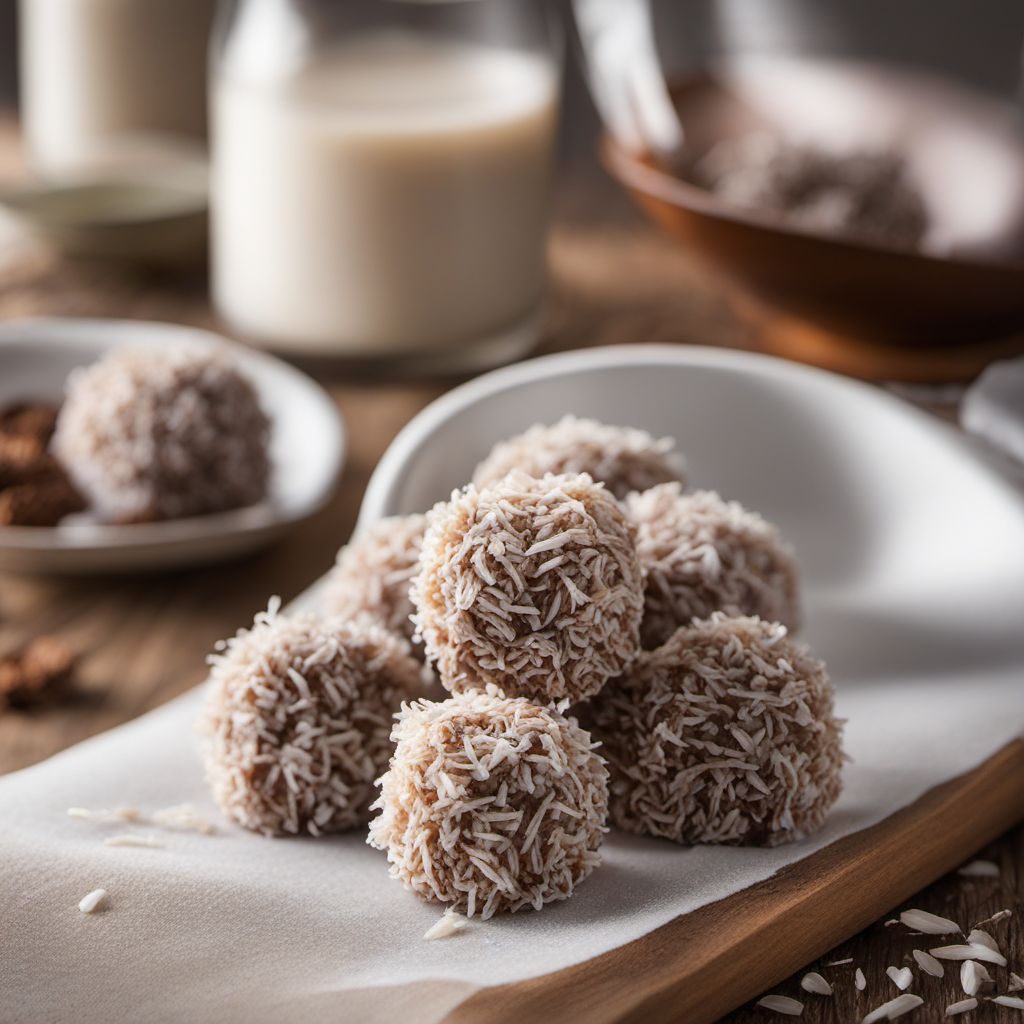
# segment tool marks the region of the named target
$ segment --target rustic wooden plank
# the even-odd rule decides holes
[[[527,982],[484,990],[448,1016],[449,1024],[512,1024],[529,1020],[585,1020],[594,1024],[625,1022],[706,1024],[779,982],[810,959],[830,949],[921,888],[952,869],[1024,816],[1024,742],[1016,741],[965,776],[932,790],[911,806],[875,826],[837,842],[761,884],[677,919],[640,940],[584,964]],[[833,1001],[801,993],[793,978],[781,990],[809,1004],[803,1020],[859,1020],[871,1007],[900,994],[884,975],[884,956],[861,964],[873,983],[864,994],[854,992],[849,971]],[[948,983],[929,997],[933,1006],[925,1019],[936,1020],[957,996],[956,967],[947,967]],[[951,941],[922,937],[925,948]],[[754,1020],[771,1016],[760,1010]]]

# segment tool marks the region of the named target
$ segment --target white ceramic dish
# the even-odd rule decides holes
[[[567,412],[674,436],[688,460],[691,484],[737,499],[776,522],[796,548],[804,583],[806,635],[838,677],[870,677],[875,668],[928,671],[962,665],[1024,658],[1024,496],[985,459],[978,443],[879,390],[821,371],[762,356],[715,349],[633,346],[576,352],[543,358],[488,374],[450,392],[424,410],[399,434],[377,468],[363,502],[360,524],[391,514],[421,511],[465,482],[493,443],[536,422],[552,422]]]
[[[27,399],[59,401],[68,372],[124,345],[158,348],[179,343],[226,346],[257,388],[262,404],[272,422],[271,453],[273,467],[269,500],[248,509],[158,523],[116,526],[71,521],[53,528],[0,527],[0,566],[1,570],[46,573],[112,573],[145,571],[225,560],[260,547],[319,509],[331,496],[345,460],[345,431],[337,410],[323,390],[304,374],[273,357],[239,346],[211,333],[183,326],[124,320],[35,319],[0,324],[0,406]]]
[[[104,847],[97,832],[63,815],[67,806],[108,807],[128,800],[145,811],[191,800],[204,818],[218,819],[191,736],[205,695],[201,687],[164,708],[0,782],[0,818],[16,826],[0,830],[0,855],[13,895],[0,901],[9,934],[21,936],[0,968],[18,979],[12,1009],[18,1019],[72,1019],[87,1024],[135,1018],[143,1005],[153,1020],[352,1021],[451,1020],[476,995],[468,1014],[505,1005],[503,986],[587,963],[579,977],[629,984],[597,957],[757,883],[845,837],[869,828],[989,758],[1024,730],[1024,500],[955,433],[873,389],[774,360],[700,349],[630,348],[556,356],[490,374],[445,396],[408,425],[382,461],[364,503],[364,520],[425,507],[463,481],[492,441],[530,423],[573,410],[676,434],[691,458],[692,480],[732,493],[774,517],[797,546],[807,583],[807,640],[831,662],[850,761],[844,772],[844,791],[820,833],[802,842],[774,848],[700,846],[691,848],[611,831],[602,847],[603,864],[569,901],[535,914],[500,915],[442,943],[421,940],[440,914],[386,878],[383,856],[368,848],[363,830],[315,841],[272,841],[220,822],[217,837],[178,835],[153,857]],[[81,895],[110,877],[119,882],[109,920],[90,922],[88,943],[67,920]],[[969,842],[972,833],[935,809],[928,809],[936,848]],[[638,950],[621,952],[617,961],[662,986],[672,982]],[[897,862],[892,870],[907,893],[922,885],[921,865]],[[761,972],[730,990],[736,1003],[770,980]],[[835,863],[854,863],[857,847],[835,847]],[[889,909],[867,890],[862,901],[873,916]],[[53,950],[65,964],[63,984],[52,985]],[[702,925],[692,924],[682,938],[700,946]],[[805,894],[825,906],[829,894],[811,885]],[[166,907],[175,907],[181,926],[168,929]],[[309,936],[330,955],[310,955]],[[315,608],[317,587],[298,602]],[[140,957],[137,937],[145,928],[148,941]],[[880,1001],[866,992],[861,1013]],[[730,954],[723,944],[706,963]]]

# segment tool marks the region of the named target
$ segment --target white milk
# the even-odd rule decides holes
[[[22,0],[20,7],[22,112],[29,150],[36,169],[51,177],[71,176],[109,163],[123,153],[133,153],[144,138],[170,152],[178,140],[192,147],[204,140],[206,124],[206,53],[215,0]]]
[[[215,301],[230,324],[254,341],[307,353],[370,356],[451,350],[503,334],[532,317],[541,303],[545,276],[545,229],[558,91],[556,71],[548,61],[518,52],[382,32],[345,44],[286,79],[257,87],[233,79],[228,67],[215,87],[213,112],[214,166],[213,268]]]

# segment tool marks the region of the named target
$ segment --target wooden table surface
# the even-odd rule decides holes
[[[41,633],[59,633],[81,653],[80,695],[71,703],[45,712],[0,714],[0,773],[27,766],[89,736],[152,709],[202,680],[205,657],[216,640],[247,624],[272,593],[289,599],[324,572],[351,530],[368,476],[392,437],[411,416],[453,382],[373,382],[323,378],[323,382],[345,417],[351,439],[348,463],[336,496],[320,514],[272,549],[235,564],[156,577],[46,580],[0,576],[0,654]],[[646,225],[592,167],[582,166],[564,174],[551,246],[553,294],[541,350],[633,342],[671,342],[751,346],[755,340],[733,315],[722,294],[687,256]],[[214,325],[201,284],[118,279],[103,271],[67,267],[48,254],[20,243],[0,247],[0,318],[40,313],[133,316]],[[852,1021],[899,992],[884,974],[887,965],[903,965],[913,946],[902,930],[877,923],[822,958],[822,962],[853,957],[856,964],[822,971],[837,982],[833,999],[799,993],[799,974],[773,987],[773,991],[805,999],[805,1022]],[[1000,879],[969,882],[954,876],[939,881],[907,903],[962,921],[973,922],[1005,907],[1017,915],[998,927],[998,938],[1019,973],[1024,973],[1023,882],[1024,827],[1018,827],[980,854],[1000,864]],[[932,1008],[963,998],[953,971],[944,982],[928,978],[918,987]],[[988,1006],[963,1020],[1010,1021],[1024,1019],[1015,1011]],[[770,1019],[768,1012],[746,1006],[726,1018],[732,1024]],[[9,128],[0,133],[0,168],[12,165],[13,136]],[[851,973],[858,964],[869,978],[866,993],[855,992]],[[911,1020],[938,1020],[938,1010]]]

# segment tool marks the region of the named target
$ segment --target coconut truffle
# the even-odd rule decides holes
[[[370,824],[368,843],[387,852],[391,875],[424,900],[441,902],[485,920],[500,911],[515,911],[567,898],[600,862],[598,851],[604,834],[607,811],[607,771],[589,736],[573,719],[522,698],[505,698],[492,687],[485,692],[462,693],[439,703],[419,701],[403,707],[391,736],[396,744],[390,767],[380,781],[381,793],[373,808],[381,812]]]
[[[825,235],[842,235],[872,243],[918,249],[926,239],[931,221],[927,205],[904,155],[890,150],[856,150],[837,152],[769,134],[756,133],[720,141],[691,170],[696,183],[716,193],[719,198],[738,207],[775,216],[796,227]]]
[[[670,481],[685,482],[685,460],[674,449],[674,440],[667,438],[657,440],[643,430],[605,425],[593,420],[566,416],[553,426],[535,425],[522,434],[496,445],[474,472],[473,482],[479,489],[493,484],[515,469],[539,478],[547,474],[564,475],[588,474],[596,481],[602,482],[620,500],[632,491],[641,491],[660,483]]]
[[[222,352],[188,345],[158,349],[119,348],[92,365],[71,373],[52,444],[53,452],[99,516],[109,521],[124,522],[170,519],[250,506],[266,498],[270,470],[268,454],[269,424],[252,385]]]
[[[716,615],[678,630],[664,646],[643,655],[626,675],[610,684],[590,706],[595,738],[600,741],[611,772],[610,821],[624,831],[667,838],[683,844],[711,843],[773,846],[810,835],[819,828],[841,790],[841,724],[833,711],[833,690],[824,665],[787,637],[785,626],[756,619]]]
[[[214,796],[224,813],[242,826],[268,835],[337,832],[366,822],[375,779],[386,768],[391,752],[390,734],[393,716],[403,700],[421,695],[420,665],[407,652],[407,644],[370,620],[323,619],[312,615],[282,616],[273,602],[268,612],[257,615],[252,629],[240,631],[211,657],[211,681],[202,727],[208,738],[205,759],[206,774]]]
[[[721,610],[733,615],[754,615],[769,621],[779,621],[794,630],[799,624],[798,575],[793,555],[774,526],[738,503],[725,501],[712,491],[684,494],[680,485],[669,483],[629,496],[625,505],[637,529],[637,547],[646,582],[642,639],[644,647],[651,650],[669,639],[678,627]]]
[[[453,693],[494,684],[509,696],[523,696],[543,702],[584,699],[599,691],[608,679],[621,673],[638,655],[643,583],[632,528],[619,502],[587,475],[535,478],[516,472],[483,491],[471,485],[431,510],[419,570],[411,589],[417,625],[444,687]]]
[[[426,520],[426,515],[392,516],[370,526],[340,551],[335,566],[328,575],[323,595],[324,608],[328,613],[343,616],[367,614],[390,630],[412,640],[415,629],[411,619],[413,608],[409,594],[411,580],[418,568]]]

